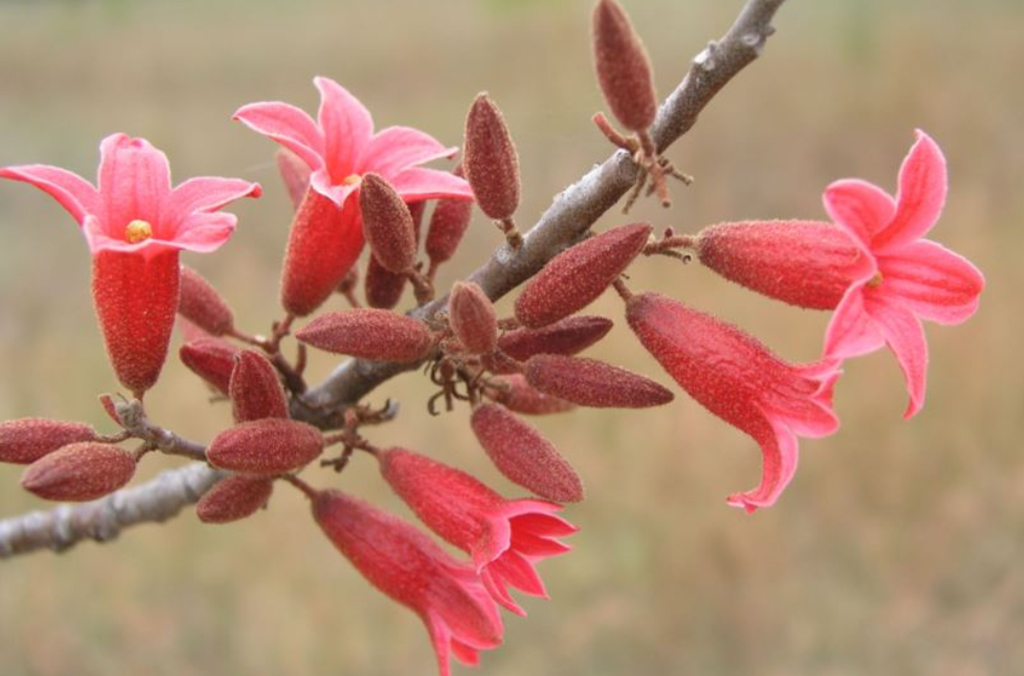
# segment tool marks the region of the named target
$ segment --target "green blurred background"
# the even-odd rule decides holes
[[[928,327],[932,358],[928,405],[912,423],[901,420],[906,397],[896,362],[885,352],[849,364],[836,396],[843,427],[832,439],[802,442],[801,469],[778,505],[749,517],[724,505],[725,494],[756,485],[761,457],[753,441],[713,418],[684,396],[662,410],[615,413],[589,411],[537,421],[588,481],[589,500],[566,513],[581,528],[573,554],[541,564],[553,601],[526,600],[529,619],[508,618],[506,646],[484,656],[483,674],[1007,674],[1024,672],[1024,411],[1020,349],[1024,189],[1024,9],[1019,2],[793,0],[781,9],[766,55],[723,91],[669,157],[698,180],[668,212],[644,203],[631,217],[690,233],[714,221],[759,217],[824,218],[819,193],[834,178],[858,175],[891,189],[917,126],[936,137],[950,161],[951,189],[945,214],[932,236],[980,265],[989,281],[979,314],[965,327]],[[519,146],[524,176],[523,222],[538,217],[556,192],[609,152],[588,118],[603,105],[591,74],[588,1],[227,1],[69,2],[0,2],[0,164],[43,162],[94,175],[99,138],[116,130],[146,137],[168,153],[177,179],[208,173],[263,181],[265,199],[237,205],[238,233],[216,256],[189,259],[230,298],[244,327],[261,332],[276,315],[276,282],[290,209],[272,162],[273,144],[228,119],[240,104],[269,98],[315,108],[314,74],[337,78],[372,109],[378,126],[407,123],[459,144],[464,114],[475,93],[487,88],[504,110]],[[280,487],[268,511],[233,527],[203,527],[190,512],[168,524],[134,529],[113,545],[85,544],[64,556],[43,553],[0,563],[0,674],[133,674],[431,674],[435,668],[425,632],[416,617],[371,589],[321,537],[298,493]],[[25,185],[0,184],[0,420],[36,414],[106,424],[94,397],[115,388],[92,315],[86,249],[71,219],[47,197]],[[695,266],[649,259],[635,270],[633,287],[661,290],[741,324],[791,360],[815,359],[828,316],[781,306],[734,287]],[[626,3],[651,52],[662,95],[676,85],[694,54],[728,27],[741,2],[636,0]],[[431,420],[422,406],[429,389],[423,377],[407,376],[384,385],[370,400],[398,397],[405,405],[399,422],[369,433],[379,445],[403,444],[471,470],[509,494],[517,492],[490,468],[468,430],[466,410]],[[193,439],[207,439],[229,419],[225,405],[208,406],[204,386],[173,363],[149,401],[153,417]],[[365,458],[342,475],[308,470],[314,484],[340,486],[402,512]],[[479,216],[459,256],[444,272],[444,284],[470,271],[498,242],[495,231]],[[594,354],[666,380],[621,325]],[[0,466],[0,516],[46,506],[16,488],[20,469]],[[621,305],[609,295],[594,309],[616,318]],[[176,463],[150,459],[145,476]],[[331,361],[317,358],[313,373],[326,373]],[[626,220],[611,213],[601,227]]]

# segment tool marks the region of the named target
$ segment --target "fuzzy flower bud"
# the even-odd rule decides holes
[[[90,426],[82,423],[38,418],[24,418],[0,423],[0,462],[19,464],[30,464],[66,445],[77,442],[94,441],[97,437],[96,431]]]
[[[408,278],[403,274],[399,274],[389,271],[372,254],[368,260],[364,284],[366,304],[372,308],[387,310],[394,308],[399,303]]]
[[[239,423],[266,418],[289,418],[288,402],[277,370],[263,354],[255,350],[246,349],[237,354],[235,364],[229,380],[228,395],[232,403],[232,410],[235,422]]]
[[[525,361],[536,354],[550,354],[575,355],[600,341],[613,328],[613,322],[609,319],[597,316],[577,316],[566,318],[555,323],[536,329],[522,328],[506,332],[499,338],[498,346],[501,351],[518,361]]]
[[[37,460],[27,468],[21,479],[21,487],[44,499],[58,501],[82,502],[97,499],[126,485],[133,477],[136,466],[136,460],[121,448],[108,444],[93,442],[82,442],[68,445]]]
[[[233,471],[262,476],[273,476],[301,468],[319,456],[323,450],[323,437],[318,429],[302,422],[286,419],[268,418],[241,423],[217,435],[207,448],[207,456],[210,463],[216,467]]]
[[[438,201],[432,213],[424,247],[431,264],[435,267],[451,259],[455,253],[471,220],[472,210],[472,202],[467,200],[443,199]],[[452,173],[461,178],[464,174],[461,163]]]
[[[653,81],[651,64],[642,42],[636,33],[625,11],[613,0],[600,0],[593,14],[593,42],[596,71],[601,89],[615,117],[629,130],[639,132],[646,130],[653,124],[657,111],[657,99]]]
[[[452,330],[464,348],[471,354],[489,354],[497,347],[497,324],[495,310],[490,300],[478,285],[471,283],[457,282],[453,287],[449,302],[449,319]]]
[[[309,185],[311,169],[300,157],[293,152],[282,147],[275,154],[276,163],[283,182],[285,186],[294,209],[298,209],[302,202]]]
[[[536,355],[528,360],[525,369],[525,379],[531,386],[544,393],[582,406],[620,408],[643,408],[663,405],[673,400],[674,394],[656,382],[634,373],[593,359],[555,355]]]
[[[365,236],[374,257],[381,266],[394,273],[401,273],[412,269],[416,261],[416,238],[414,221],[408,207],[396,191],[385,179],[374,173],[367,173],[362,179],[359,201],[363,219]]]
[[[217,524],[237,521],[252,515],[267,504],[273,491],[273,479],[239,475],[228,477],[214,485],[196,504],[196,512],[199,519],[205,523]]]
[[[492,390],[487,390],[487,395],[513,412],[526,415],[545,415],[565,412],[576,408],[574,404],[563,399],[540,392],[527,383],[525,377],[521,374],[514,374],[492,379],[493,384],[499,386]]]
[[[232,331],[234,327],[233,313],[223,298],[198,272],[186,266],[182,266],[180,296],[178,310],[179,314],[212,336],[222,336]]]
[[[235,366],[235,356],[239,350],[233,345],[223,340],[216,338],[201,338],[185,344],[179,349],[179,357],[183,364],[221,394],[229,395],[230,380]]]
[[[476,98],[469,112],[465,126],[464,170],[480,209],[489,217],[496,220],[504,220],[512,217],[518,206],[520,198],[520,182],[518,154],[501,112],[497,106],[484,92]]]
[[[317,318],[295,334],[297,339],[313,347],[330,352],[373,360],[403,362],[415,361],[425,357],[433,346],[433,336],[425,324],[421,321],[385,310],[371,309],[357,309],[351,311],[327,313]]]

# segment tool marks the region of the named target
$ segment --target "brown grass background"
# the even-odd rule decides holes
[[[761,464],[757,446],[680,395],[669,408],[642,412],[585,412],[536,422],[562,448],[588,482],[589,500],[566,513],[582,528],[572,554],[541,565],[553,601],[527,600],[528,620],[508,619],[505,647],[485,655],[482,675],[764,674],[1008,674],[1024,672],[1024,414],[1020,350],[1024,192],[1024,13],[1018,1],[792,1],[781,10],[766,54],[722,93],[669,156],[698,179],[668,213],[646,203],[631,217],[689,232],[716,221],[756,217],[824,218],[819,192],[836,177],[861,176],[894,190],[897,167],[919,126],[935,136],[950,160],[951,194],[933,237],[976,262],[989,278],[979,314],[966,326],[928,329],[932,357],[928,405],[912,423],[900,418],[906,399],[898,369],[888,352],[850,363],[836,395],[843,428],[831,439],[803,442],[798,476],[777,506],[749,517],[724,505],[725,494],[755,485]],[[311,0],[307,2],[160,0],[142,2],[0,1],[0,164],[46,162],[93,175],[99,138],[116,130],[147,137],[169,154],[177,179],[206,173],[262,180],[266,198],[236,206],[241,222],[236,237],[215,256],[190,258],[231,300],[244,327],[264,331],[276,314],[276,282],[290,210],[272,164],[272,144],[228,120],[237,105],[265,98],[315,108],[314,74],[334,77],[367,102],[379,125],[411,124],[458,144],[465,111],[476,92],[487,88],[505,111],[519,146],[524,176],[523,222],[536,218],[556,192],[609,152],[588,117],[603,106],[591,74],[588,29],[590,2]],[[433,657],[419,620],[366,585],[320,536],[297,493],[280,488],[268,511],[233,527],[205,527],[190,512],[168,524],[134,529],[113,545],[84,545],[63,557],[42,553],[0,564],[0,671],[4,676],[129,674],[374,675],[433,674]],[[0,184],[0,420],[34,414],[105,423],[94,397],[115,388],[92,315],[86,249],[71,220],[45,196],[23,185]],[[637,267],[633,287],[661,290],[743,325],[793,361],[815,358],[827,316],[781,306],[729,285],[694,265],[650,260]],[[691,57],[728,26],[741,2],[635,0],[627,4],[652,53],[662,94],[678,83]],[[371,433],[376,444],[404,444],[475,472],[508,493],[516,491],[493,472],[469,433],[465,409],[431,420],[421,405],[429,391],[423,378],[408,376],[385,385],[371,399],[398,397],[405,405],[399,422]],[[228,420],[225,406],[208,406],[204,387],[177,364],[170,364],[149,405],[155,418],[191,438],[207,439]],[[340,486],[402,512],[363,458],[339,477],[309,469],[312,482]],[[621,325],[594,354],[667,380]],[[471,271],[498,239],[479,217],[445,282]],[[20,469],[0,466],[0,516],[46,506],[16,488]],[[621,309],[610,295],[594,309],[616,318]],[[152,460],[144,475],[176,463]],[[326,373],[331,361],[317,358],[313,373]],[[625,221],[610,213],[602,228]]]

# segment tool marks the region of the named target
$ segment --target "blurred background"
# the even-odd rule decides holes
[[[726,87],[669,157],[698,182],[676,192],[671,212],[645,202],[629,217],[691,233],[715,221],[775,217],[824,218],[820,191],[835,178],[858,175],[891,190],[916,126],[931,133],[949,157],[951,188],[945,214],[931,236],[974,261],[989,278],[979,314],[963,327],[928,326],[931,360],[928,404],[913,422],[901,420],[906,397],[898,367],[887,351],[848,364],[835,400],[844,427],[830,439],[801,442],[801,468],[777,507],[749,516],[724,504],[726,494],[756,485],[761,463],[757,445],[680,394],[671,407],[643,412],[585,412],[534,421],[569,457],[588,483],[589,499],[565,512],[581,529],[571,554],[540,565],[553,600],[525,600],[529,619],[507,618],[506,646],[485,655],[481,674],[623,675],[628,674],[1004,674],[1024,672],[1024,361],[1020,357],[1024,176],[1024,8],[1018,1],[791,1],[782,8],[765,55]],[[256,100],[282,100],[315,110],[314,74],[332,76],[366,102],[379,126],[408,123],[458,145],[468,104],[486,88],[503,109],[518,145],[525,179],[521,222],[532,223],[557,192],[610,152],[588,118],[603,106],[593,76],[588,34],[591,0],[302,1],[0,1],[0,164],[49,163],[94,176],[99,139],[116,130],[146,137],[168,153],[177,180],[204,173],[261,180],[266,197],[231,207],[241,218],[236,236],[215,256],[188,257],[231,301],[244,329],[264,332],[278,313],[276,280],[291,209],[273,164],[274,144],[228,119],[237,106]],[[0,563],[0,671],[4,676],[112,674],[386,675],[434,673],[434,658],[419,619],[370,588],[322,538],[298,493],[280,487],[269,510],[232,527],[202,526],[190,511],[170,523],[133,528],[117,544],[84,544],[64,556],[41,553]],[[73,222],[50,198],[24,184],[0,183],[0,419],[34,415],[89,421],[109,431],[95,395],[116,389],[90,308],[88,255]],[[744,326],[791,361],[816,358],[828,316],[788,308],[668,259],[645,261],[632,272],[634,289],[658,289]],[[430,389],[424,378],[409,374],[372,393],[372,404],[393,396],[404,403],[399,421],[368,433],[377,445],[402,444],[472,471],[509,495],[518,493],[491,468],[469,431],[465,409],[432,420],[423,407]],[[729,26],[741,2],[634,0],[626,4],[652,55],[662,96],[679,82],[693,56]],[[171,362],[148,404],[154,419],[192,439],[209,439],[231,416],[184,367]],[[311,483],[339,486],[407,515],[361,456],[343,475],[308,469]],[[478,215],[459,257],[443,271],[442,285],[470,272],[499,241],[496,231]],[[669,381],[620,324],[594,355]],[[17,488],[20,467],[0,467],[0,517],[47,506]],[[618,319],[622,305],[609,293],[592,310]],[[149,457],[142,479],[177,463]],[[332,360],[320,358],[311,373],[327,373]],[[615,212],[600,227],[627,220]]]

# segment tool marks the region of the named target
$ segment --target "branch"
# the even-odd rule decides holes
[[[165,521],[193,502],[225,475],[204,465],[197,464],[163,473],[154,481],[113,494],[98,501],[75,506],[64,505],[49,512],[37,512],[0,521],[0,558],[48,547],[59,552],[86,538],[102,542],[114,538],[123,527],[148,521]],[[638,169],[627,152],[620,150],[562,192],[526,236],[522,247],[516,252],[504,243],[485,264],[467,279],[478,284],[493,301],[498,299],[533,276],[554,256],[577,241],[634,185]],[[693,61],[681,85],[663,102],[650,135],[661,152],[693,127],[699,115],[719,90],[760,54],[768,37],[774,32],[771,21],[783,0],[747,0],[736,21],[719,41],[710,43]],[[339,411],[354,404],[386,380],[419,366],[352,359],[341,364],[320,385],[303,395],[309,406],[295,400],[292,415],[325,428],[339,427]],[[411,311],[411,316],[428,320],[447,306],[446,296]]]

